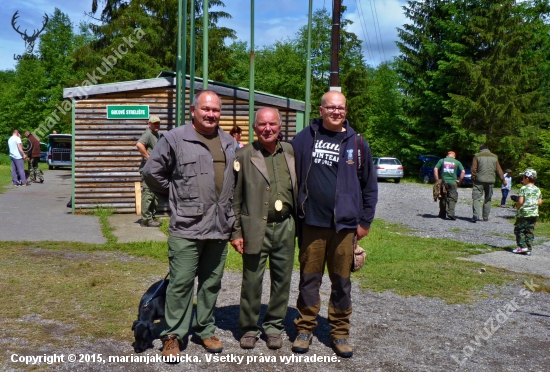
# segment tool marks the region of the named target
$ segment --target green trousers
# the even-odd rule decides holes
[[[169,236],[168,241],[168,253],[170,273],[170,281],[166,291],[165,319],[167,327],[162,333],[160,337],[174,333],[180,341],[188,333],[193,311],[193,300],[195,275],[198,279],[196,315],[193,320],[193,331],[202,339],[209,338],[215,334],[215,325],[214,311],[221,284],[224,266],[227,254],[227,240],[207,240],[185,239]]]
[[[296,332],[311,334],[317,325],[317,318],[321,304],[319,291],[322,281],[325,263],[331,283],[331,289],[328,307],[328,322],[331,328],[330,335],[332,340],[349,338],[350,318],[352,313],[351,292],[351,266],[353,259],[353,240],[356,230],[352,229],[344,229],[337,232],[333,229],[310,226],[303,224],[302,241],[299,254],[300,268],[300,274],[299,293],[297,303],[297,309],[300,315],[295,321]]]
[[[262,327],[265,334],[281,334],[284,329],[283,323],[287,310],[294,257],[295,245],[295,225],[294,218],[290,217],[279,223],[267,223],[262,249],[259,254],[243,254],[243,276],[240,305],[239,326],[243,334],[250,333],[257,335],[261,332],[258,323],[261,308],[262,286],[263,278],[267,259],[269,258],[270,277],[271,281],[270,296]]]
[[[458,197],[457,184],[446,183],[447,193],[440,199],[439,204],[439,217],[444,218],[447,216],[451,217],[455,217],[455,207]]]
[[[516,221],[514,225],[514,231],[516,238],[517,246],[531,249],[534,238],[534,231],[537,220],[538,217],[516,217]]]
[[[28,162],[28,166],[29,176],[27,180],[28,181],[36,182],[43,181],[43,174],[40,170],[38,166],[39,158],[35,157],[34,157]]]
[[[141,204],[141,208],[142,222],[149,222],[153,221],[156,211],[158,204],[158,199],[156,196],[149,188],[142,178],[142,185]]]
[[[491,208],[491,200],[493,193],[493,183],[474,183],[472,188],[473,210],[473,216],[479,219],[481,214],[484,219],[488,219],[490,214]]]

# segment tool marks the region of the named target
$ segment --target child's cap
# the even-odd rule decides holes
[[[537,172],[533,169],[532,168],[528,168],[523,172],[519,174],[522,175],[531,179],[536,179],[537,177]]]

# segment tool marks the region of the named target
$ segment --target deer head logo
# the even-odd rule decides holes
[[[13,16],[11,22],[12,26],[16,32],[20,34],[25,43],[26,52],[30,54],[33,51],[35,42],[37,38],[40,34],[45,28],[49,20],[48,16],[45,12],[44,18],[43,25],[40,30],[34,30],[34,32],[31,36],[27,35],[27,29],[23,33],[19,31],[19,26],[16,27],[16,20],[19,16],[17,10]]]

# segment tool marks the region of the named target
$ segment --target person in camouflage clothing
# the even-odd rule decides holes
[[[536,170],[528,168],[522,174],[522,186],[518,194],[517,210],[516,219],[514,230],[518,247],[512,251],[515,253],[525,253],[530,255],[532,250],[532,243],[534,239],[534,230],[538,215],[538,207],[542,202],[542,197],[540,189],[534,185],[537,175]]]
[[[29,140],[28,153],[28,169],[29,175],[27,181],[27,183],[33,182],[38,183],[44,183],[43,173],[38,167],[38,163],[40,159],[40,143],[38,139],[32,134],[28,130],[23,135]]]

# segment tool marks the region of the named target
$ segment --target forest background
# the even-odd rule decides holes
[[[393,156],[402,160],[408,173],[414,176],[420,165],[417,155],[430,154],[442,156],[450,149],[456,151],[459,159],[468,163],[483,143],[498,155],[503,168],[512,168],[516,175],[526,167],[534,167],[539,173],[538,185],[550,189],[550,36],[550,0],[517,1],[513,0],[427,0],[409,2],[403,8],[408,21],[398,30],[400,55],[392,61],[373,66],[367,62],[360,37],[347,29],[351,22],[346,19],[346,6],[342,7],[342,28],[340,40],[340,85],[348,100],[348,118],[352,126],[366,137],[374,156]],[[39,57],[19,60],[14,69],[0,71],[0,153],[7,153],[7,141],[13,129],[34,131],[56,111],[59,118],[52,130],[70,134],[71,116],[61,112],[63,88],[81,85],[99,67],[105,70],[105,58],[114,55],[114,50],[140,30],[142,38],[103,75],[96,72],[98,84],[156,77],[163,70],[176,70],[178,0],[91,0],[89,22],[82,22],[77,34],[69,17],[56,8],[34,51]],[[255,46],[255,90],[302,100],[305,96],[305,76],[307,56],[307,28],[305,24],[294,37],[280,40],[271,45]],[[232,17],[223,10],[223,0],[209,0],[209,79],[246,88],[249,83],[249,45],[237,39],[232,29],[218,26],[218,20]],[[329,85],[331,22],[331,10],[317,9],[314,13],[311,63],[312,67],[312,117],[317,116],[317,105]],[[202,0],[195,0],[195,5],[196,75],[202,76]]]

